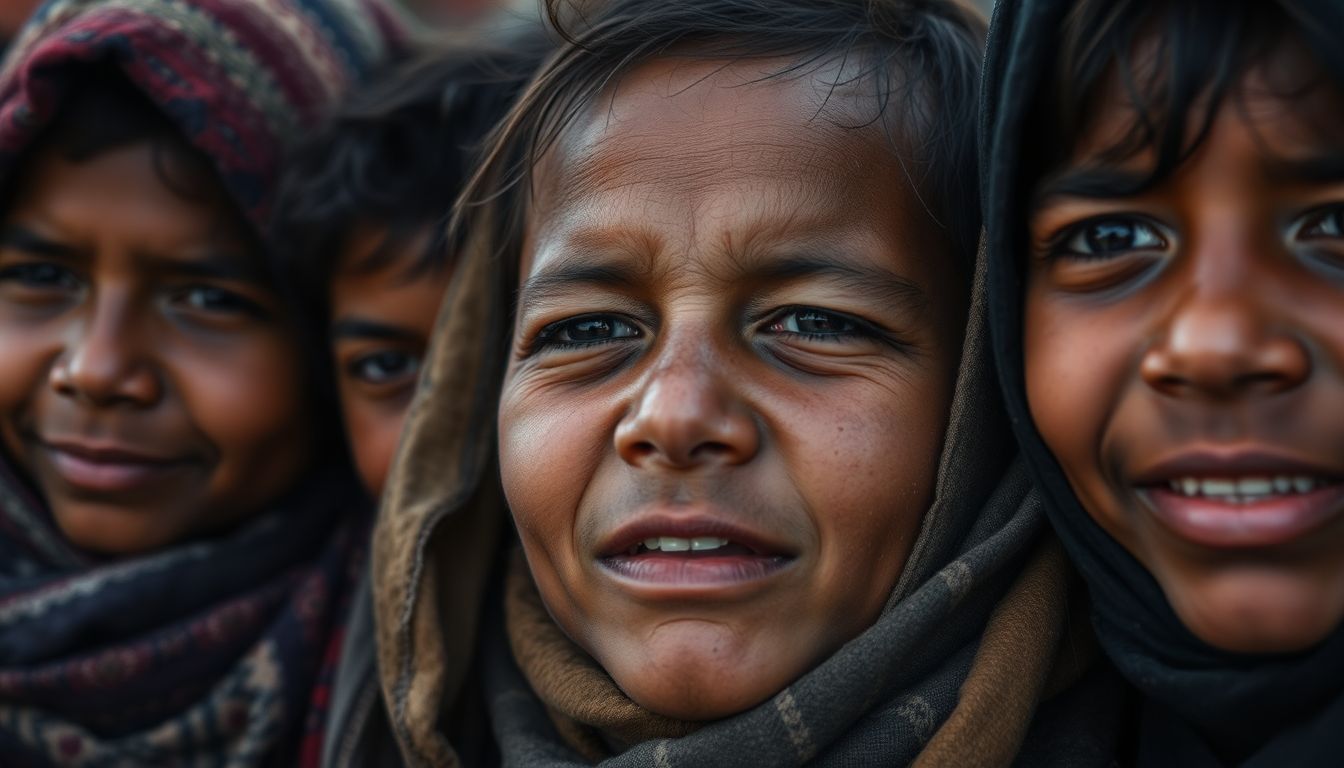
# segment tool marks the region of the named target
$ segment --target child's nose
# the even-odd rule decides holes
[[[98,406],[126,404],[141,407],[152,405],[162,395],[160,378],[140,343],[131,314],[126,307],[108,303],[90,307],[85,315],[71,323],[63,350],[55,360],[49,373],[49,383],[58,394]]]
[[[759,450],[761,437],[753,412],[741,398],[727,377],[702,361],[688,355],[657,367],[644,382],[631,408],[615,430],[615,442],[618,453],[630,465],[645,468],[691,469],[711,465],[735,465],[750,461]]]
[[[1221,399],[1278,393],[1292,389],[1307,380],[1313,367],[1309,349],[1294,332],[1290,324],[1264,300],[1268,291],[1245,285],[1244,290],[1194,290],[1182,300],[1140,362],[1141,376],[1149,386],[1170,396]]]

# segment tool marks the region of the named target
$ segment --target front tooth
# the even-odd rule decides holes
[[[1202,494],[1206,496],[1219,496],[1224,497],[1236,494],[1237,485],[1235,481],[1227,480],[1204,480],[1199,482],[1199,489]]]
[[[1293,487],[1296,492],[1301,493],[1308,493],[1314,489],[1315,483],[1314,478],[1303,476],[1298,476],[1293,478]]]
[[[1181,479],[1180,483],[1183,491],[1186,496],[1194,496],[1199,493],[1200,483],[1196,478],[1190,477]]]
[[[691,551],[698,551],[713,550],[724,546],[728,540],[715,537],[697,537],[691,539],[690,544]]]
[[[1270,480],[1266,478],[1255,477],[1239,479],[1236,483],[1236,491],[1239,495],[1246,496],[1252,496],[1267,495],[1271,493],[1273,486]]]
[[[659,546],[662,551],[673,552],[688,551],[691,546],[691,541],[685,538],[669,537],[659,537]]]
[[[1293,482],[1292,478],[1285,476],[1276,476],[1273,480],[1273,485],[1276,492],[1281,494],[1290,492],[1293,488]]]
[[[647,550],[656,550],[660,549],[660,538],[656,537],[644,539],[644,545]]]

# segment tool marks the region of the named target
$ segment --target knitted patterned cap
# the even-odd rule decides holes
[[[92,61],[116,67],[178,126],[186,139],[210,158],[242,211],[264,228],[281,150],[410,37],[408,19],[385,0],[49,0],[41,6],[13,44],[0,71],[0,179],[11,172],[22,152],[56,115],[74,73]]]

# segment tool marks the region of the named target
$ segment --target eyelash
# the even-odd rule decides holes
[[[46,262],[31,262],[13,265],[0,270],[0,282],[8,282],[17,283],[29,288],[44,290],[55,288],[65,289],[78,288],[79,278],[68,269],[62,266]],[[33,279],[40,273],[45,273],[46,279]]]
[[[1162,226],[1141,215],[1121,213],[1096,216],[1070,225],[1053,234],[1046,244],[1046,253],[1051,259],[1103,260],[1127,254],[1165,250],[1170,247],[1170,237]],[[1084,252],[1072,245],[1077,239],[1085,237],[1089,228],[1103,225],[1124,226],[1132,230],[1144,229],[1158,242],[1156,247],[1148,244],[1098,252]]]
[[[835,343],[856,338],[881,337],[883,334],[867,322],[841,312],[814,307],[798,305],[787,307],[774,311],[762,326],[762,330],[773,335],[785,335],[811,342],[826,343]],[[781,323],[790,316],[808,313],[842,321],[850,327],[846,330],[829,333],[820,333],[797,330],[772,330],[773,326]]]
[[[542,328],[528,346],[527,354],[531,355],[549,351],[560,351],[590,348],[618,342],[628,339],[641,338],[644,334],[637,324],[614,314],[593,313],[564,319],[548,324]],[[585,321],[607,321],[612,326],[621,325],[635,332],[629,335],[582,341],[564,341],[556,338],[565,328]]]

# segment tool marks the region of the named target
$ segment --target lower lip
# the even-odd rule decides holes
[[[1311,533],[1336,518],[1344,507],[1344,483],[1336,483],[1302,494],[1287,494],[1245,504],[1234,504],[1203,497],[1190,497],[1162,488],[1148,488],[1143,492],[1159,521],[1179,537],[1197,545],[1213,548],[1264,548],[1289,544]]]
[[[721,556],[705,553],[691,555],[681,554],[647,553],[636,555],[619,555],[602,558],[599,562],[609,571],[629,581],[661,587],[713,588],[734,586],[766,579],[780,572],[792,562],[792,558],[781,556],[747,555],[734,554]]]
[[[50,449],[53,466],[59,477],[73,487],[92,492],[107,493],[128,492],[142,489],[158,481],[178,467],[176,463],[155,462],[95,461],[56,449]]]

